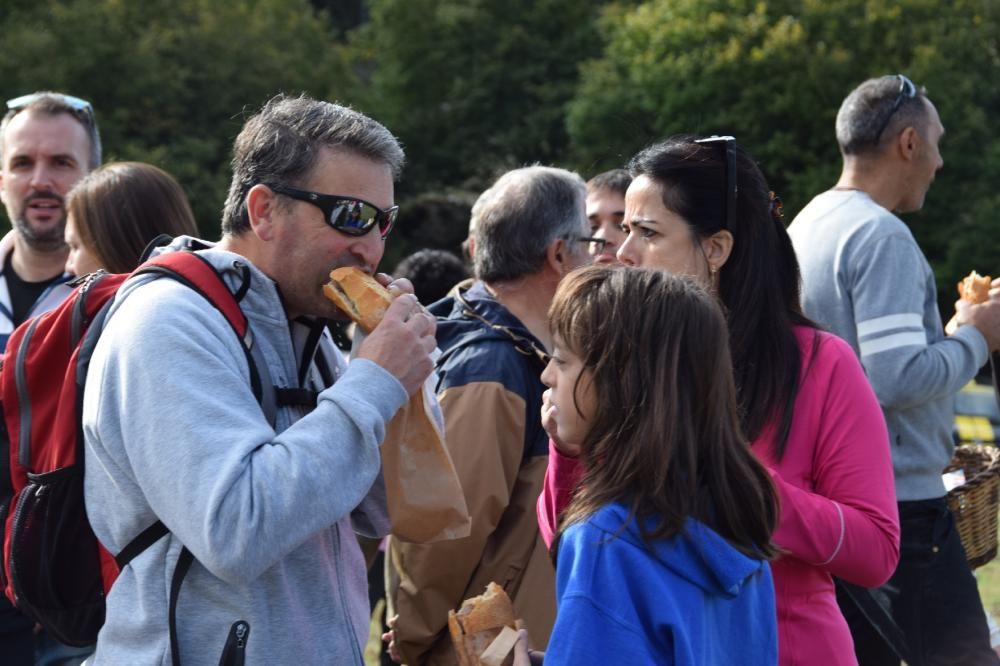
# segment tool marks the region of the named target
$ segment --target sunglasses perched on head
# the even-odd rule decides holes
[[[270,185],[269,188],[276,193],[297,200],[313,204],[324,213],[324,221],[330,226],[340,232],[353,236],[363,236],[373,228],[377,225],[381,239],[385,239],[389,234],[396,220],[399,207],[394,205],[386,209],[382,209],[362,199],[337,195],[322,194],[298,189],[282,185]]]
[[[917,89],[914,83],[905,76],[901,74],[896,75],[899,82],[899,89],[893,105],[883,121],[875,137],[875,144],[877,144],[893,116],[906,100],[915,98],[917,95]]]
[[[723,228],[732,232],[735,228],[735,221],[737,209],[738,191],[736,156],[736,141],[734,137],[714,135],[706,138],[695,140],[695,143],[704,144],[724,144],[727,176],[726,185],[726,209],[725,224]]]
[[[93,121],[94,113],[92,105],[87,101],[80,98],[60,93],[46,92],[41,93],[32,93],[7,100],[6,104],[8,111],[19,111],[40,100],[45,98],[57,101],[61,103],[73,111],[83,115]]]

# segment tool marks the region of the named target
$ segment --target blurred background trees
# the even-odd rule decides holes
[[[5,99],[38,89],[59,89],[91,100],[97,110],[108,159],[135,159],[156,163],[176,175],[188,193],[205,237],[215,238],[229,176],[229,149],[245,117],[277,91],[343,101],[381,120],[404,141],[409,161],[398,191],[402,222],[388,244],[385,267],[419,246],[456,249],[466,233],[469,205],[497,174],[514,166],[539,162],[577,169],[584,177],[624,163],[639,147],[666,135],[685,132],[733,134],[757,158],[784,201],[789,219],[815,194],[834,184],[840,165],[832,124],[842,98],[858,83],[871,76],[901,71],[929,89],[947,129],[941,148],[946,163],[921,212],[906,217],[937,272],[943,305],[954,301],[953,283],[972,268],[995,275],[1000,271],[1000,142],[995,131],[1000,111],[1000,4],[994,0],[906,0],[889,4],[874,0],[618,0],[241,0],[222,4],[205,0],[0,0],[0,95]]]

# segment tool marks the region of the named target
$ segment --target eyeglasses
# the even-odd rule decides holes
[[[321,209],[324,214],[324,221],[337,231],[353,236],[364,236],[377,224],[381,239],[385,240],[392,229],[398,214],[399,206],[392,206],[386,209],[382,209],[362,199],[337,195],[330,195],[301,190],[281,185],[269,185],[272,191],[299,201],[310,203]]]
[[[893,116],[906,100],[915,98],[917,94],[917,89],[914,83],[905,76],[901,74],[896,75],[899,80],[899,88],[897,96],[890,111],[886,116],[879,129],[875,137],[874,143],[878,144],[881,137]]]
[[[707,144],[724,143],[725,149],[726,169],[727,173],[726,190],[727,194],[725,224],[723,228],[732,232],[735,228],[738,196],[738,187],[736,157],[736,141],[734,137],[726,135],[724,136],[714,135],[706,138],[695,140],[694,143]]]
[[[590,254],[595,255],[603,254],[608,244],[607,240],[603,238],[591,237],[580,237],[576,239],[579,242],[589,243],[589,250]]]
[[[11,111],[20,111],[35,102],[44,98],[48,98],[56,100],[62,103],[74,111],[84,114],[92,120],[94,115],[93,107],[89,102],[77,97],[60,93],[46,92],[32,93],[11,99],[6,102],[7,109]]]

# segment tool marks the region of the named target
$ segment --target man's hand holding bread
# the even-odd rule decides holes
[[[399,380],[409,395],[415,395],[432,371],[433,365],[430,356],[436,346],[436,319],[422,308],[413,293],[412,285],[405,279],[393,281],[383,273],[373,277],[356,268],[344,267],[331,272],[331,281],[324,286],[324,293],[368,335],[359,348],[356,358],[364,358],[376,363]]]
[[[976,327],[986,339],[990,351],[1000,350],[1000,278],[993,280],[988,276],[981,276],[974,271],[957,285],[960,300],[956,301],[956,313],[945,330],[951,335],[959,326],[968,324]]]

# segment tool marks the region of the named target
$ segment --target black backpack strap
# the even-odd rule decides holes
[[[170,532],[161,521],[157,521],[147,528],[126,545],[119,554],[115,556],[115,562],[121,570],[127,565],[136,557],[161,538]]]
[[[173,237],[167,234],[160,234],[147,243],[140,256],[140,264],[147,261],[155,250],[160,247],[169,245],[173,241]]]
[[[319,392],[304,388],[288,388],[276,387],[274,390],[278,407],[300,407],[310,409],[315,408]]]
[[[181,551],[177,561],[171,581],[169,604],[169,635],[171,650],[171,657],[173,666],[180,666],[179,650],[176,626],[176,611],[181,584],[191,566],[194,558],[191,552],[185,547]]]

